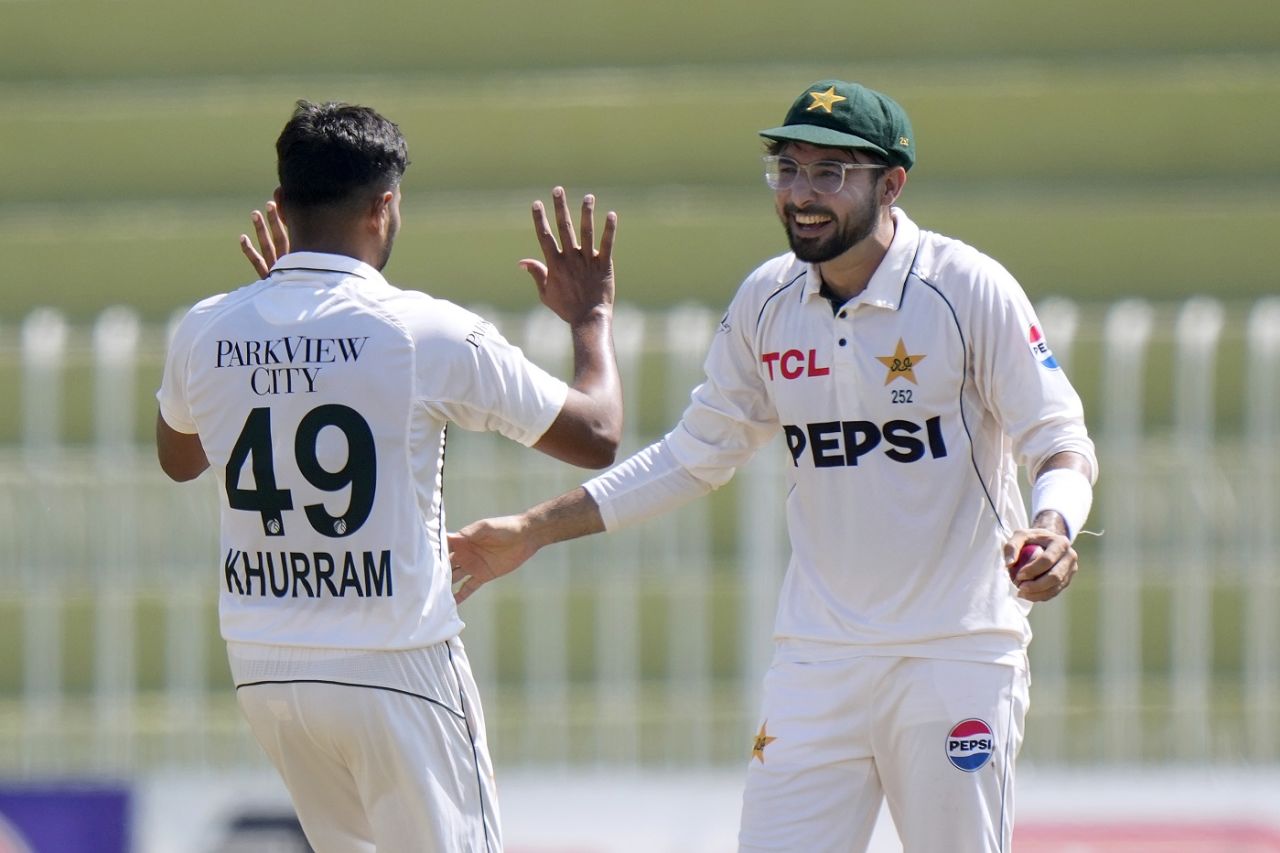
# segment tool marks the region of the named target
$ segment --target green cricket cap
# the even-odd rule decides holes
[[[837,80],[821,80],[809,86],[788,110],[782,126],[760,131],[760,136],[777,141],[798,141],[820,146],[870,151],[883,155],[893,164],[909,170],[915,162],[915,143],[909,119],[901,106],[886,95],[856,83]]]

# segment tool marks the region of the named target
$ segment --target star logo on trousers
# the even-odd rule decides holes
[[[752,758],[764,763],[764,749],[778,738],[767,735],[767,720],[762,723],[759,733],[756,735],[752,751]]]

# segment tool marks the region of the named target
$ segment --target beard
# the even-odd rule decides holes
[[[394,218],[389,228],[385,244],[382,250],[380,261],[375,268],[380,272],[383,270],[389,261],[397,234],[399,229],[399,220]]]
[[[809,206],[805,212],[826,214],[832,218],[836,232],[825,239],[815,237],[807,237],[797,234],[792,225],[793,216],[800,210],[789,203],[784,209],[782,219],[790,248],[799,260],[811,263],[823,263],[837,258],[868,237],[875,230],[879,210],[876,202],[870,196],[861,207],[852,211],[847,219],[842,220],[831,210],[823,207]]]

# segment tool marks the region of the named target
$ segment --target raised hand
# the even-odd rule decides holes
[[[257,210],[252,211],[251,218],[260,251],[254,247],[253,242],[247,235],[241,233],[239,240],[241,251],[261,278],[266,278],[279,257],[289,253],[290,247],[288,232],[275,201],[269,201],[266,205],[266,215]]]
[[[604,230],[598,250],[595,246],[594,195],[584,196],[581,211],[581,237],[576,233],[563,188],[555,187],[552,193],[557,232],[552,231],[542,201],[535,201],[532,207],[534,230],[542,251],[544,261],[528,258],[519,263],[533,277],[542,302],[570,325],[583,319],[593,311],[602,307],[611,314],[615,289],[612,251],[617,225],[617,214],[611,211],[606,216]]]

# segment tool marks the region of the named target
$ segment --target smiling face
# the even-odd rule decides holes
[[[784,144],[778,153],[800,163],[800,172],[790,187],[774,191],[776,209],[786,231],[790,248],[800,260],[812,263],[823,263],[841,256],[867,238],[876,228],[880,220],[882,193],[880,189],[885,169],[847,170],[841,190],[833,193],[818,193],[812,187],[803,167],[822,161],[841,163],[875,163],[876,159],[863,152],[839,148],[826,148],[798,142]]]

